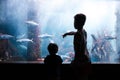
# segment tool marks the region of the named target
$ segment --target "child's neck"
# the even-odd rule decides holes
[[[79,29],[76,31],[81,32],[83,31],[83,29]]]

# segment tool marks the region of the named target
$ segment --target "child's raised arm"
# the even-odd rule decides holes
[[[63,38],[67,36],[68,35],[73,35],[77,32],[74,31],[69,32],[65,33],[61,36],[63,36]]]

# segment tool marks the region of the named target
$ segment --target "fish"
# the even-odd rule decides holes
[[[69,56],[65,55],[60,55],[62,59],[63,58],[71,58]]]
[[[117,39],[117,37],[107,36],[105,36],[105,39],[108,40]]]
[[[54,35],[50,35],[46,33],[47,34],[38,35],[38,37],[44,39],[48,38],[52,38],[53,36]]]
[[[14,37],[14,36],[6,34],[0,34],[0,39],[9,39]]]
[[[16,37],[18,39],[23,38],[27,35],[23,34],[21,35],[20,35]]]
[[[49,39],[50,44],[51,43],[56,43],[51,39]]]
[[[27,50],[27,47],[23,45],[20,45],[20,47]]]
[[[33,39],[29,39],[25,38],[23,39],[19,39],[15,41],[17,42],[32,42],[33,44]]]
[[[35,26],[39,26],[39,24],[33,21],[26,21],[26,24],[29,24]]]

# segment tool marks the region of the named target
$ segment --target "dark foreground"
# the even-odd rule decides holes
[[[32,80],[30,79],[34,80],[38,79],[39,80],[45,80],[46,76],[45,69],[45,65],[43,63],[32,61],[34,62],[7,62],[1,63],[0,61],[1,74],[1,78],[3,77],[5,79],[9,78],[10,79],[16,79],[16,80],[20,78],[21,79],[23,80],[27,78],[27,80],[29,79]],[[115,64],[101,63],[95,63],[93,64],[92,65],[92,73],[89,77],[89,80],[106,80],[111,79],[115,80],[115,79],[119,80],[120,78],[120,65],[119,63]],[[61,72],[62,72],[61,76],[61,80],[72,80],[72,73],[71,68],[69,63],[64,63],[63,65],[62,63]],[[10,77],[7,77],[8,76]]]

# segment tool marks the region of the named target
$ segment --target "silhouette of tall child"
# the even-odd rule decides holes
[[[46,63],[47,71],[47,79],[50,80],[59,80],[60,79],[61,69],[61,65],[63,61],[61,57],[58,55],[56,55],[58,51],[58,47],[57,44],[53,43],[50,43],[48,46],[49,55],[47,55],[44,61],[45,65]]]
[[[86,15],[81,13],[80,14],[76,14],[74,17],[74,27],[77,31],[76,32],[74,31],[68,32],[64,34],[63,33],[63,38],[67,36],[68,35],[73,35],[74,37],[73,43],[74,45],[75,56],[73,61],[71,62],[74,73],[75,78],[76,80],[81,79],[85,79],[85,78],[88,73],[90,69],[89,65],[91,62],[89,58],[89,54],[87,48],[87,33],[83,27],[85,23],[86,19]]]

